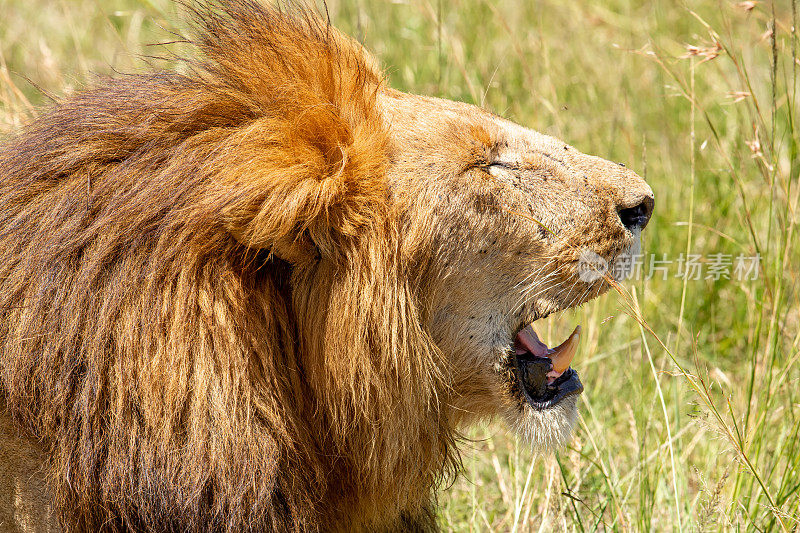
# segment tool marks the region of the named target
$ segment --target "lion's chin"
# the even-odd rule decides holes
[[[516,409],[506,414],[506,419],[513,430],[536,449],[544,451],[548,451],[564,446],[569,440],[578,418],[578,396],[574,395],[566,398],[557,404],[545,410],[541,410],[525,405],[520,410]]]

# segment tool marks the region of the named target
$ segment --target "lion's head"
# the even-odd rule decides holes
[[[527,325],[556,311],[576,306],[608,290],[608,280],[584,271],[586,253],[610,264],[634,250],[653,207],[653,192],[635,173],[470,105],[401,93],[389,88],[363,48],[304,12],[282,13],[246,0],[198,10],[200,59],[190,61],[191,75],[161,72],[109,80],[58,104],[2,150],[0,157],[0,355],[0,389],[10,410],[46,445],[56,505],[66,526],[91,528],[107,524],[153,530],[264,527],[307,529],[428,523],[430,489],[457,460],[454,445],[458,429],[480,417],[503,416],[535,444],[548,448],[568,438],[582,386],[570,363],[578,332],[554,351],[542,344]]]
[[[566,440],[576,416],[577,396],[583,389],[576,372],[568,366],[578,344],[579,329],[557,349],[550,349],[539,341],[529,324],[552,313],[579,305],[603,293],[610,286],[603,274],[621,271],[609,267],[637,250],[640,233],[653,211],[653,192],[641,178],[622,165],[584,154],[559,140],[522,127],[470,105],[385,90],[378,99],[389,127],[391,163],[387,170],[394,209],[400,211],[402,251],[418,271],[414,283],[429,318],[428,329],[438,349],[446,355],[448,378],[454,389],[454,407],[465,419],[502,414],[536,444],[550,447]],[[590,269],[595,258],[601,258],[599,271]]]

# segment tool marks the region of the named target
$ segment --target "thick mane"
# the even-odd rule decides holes
[[[450,391],[438,370],[444,363],[423,329],[424,320],[414,303],[411,276],[398,251],[397,223],[388,209],[384,167],[390,148],[375,98],[383,79],[363,50],[305,10],[283,12],[245,0],[196,7],[198,59],[189,61],[191,74],[156,72],[108,80],[57,105],[0,149],[0,401],[42,441],[49,454],[54,497],[64,523],[83,529],[192,530],[302,530],[343,519],[379,526],[371,502],[381,501],[382,512],[422,506],[443,468],[452,462],[452,430],[443,410]],[[318,508],[330,493],[342,508]]]

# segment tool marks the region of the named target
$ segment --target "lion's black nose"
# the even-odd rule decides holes
[[[625,227],[629,230],[637,229],[641,230],[646,226],[650,219],[654,208],[654,198],[651,196],[644,196],[642,200],[632,207],[621,207],[618,211],[619,218]]]

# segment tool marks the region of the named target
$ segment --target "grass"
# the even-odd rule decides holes
[[[674,260],[696,253],[704,270],[700,280],[678,278],[678,263],[629,283],[597,301],[549,320],[541,334],[554,341],[565,336],[577,321],[585,326],[578,366],[587,389],[581,403],[582,418],[572,443],[556,454],[535,454],[497,422],[471,430],[463,451],[465,474],[440,496],[442,527],[455,531],[790,531],[800,529],[800,324],[798,210],[800,187],[798,0],[752,2],[704,1],[685,7],[670,1],[588,0],[583,2],[494,0],[395,0],[391,1],[331,0],[328,7],[334,24],[363,41],[386,63],[391,83],[400,89],[476,103],[535,129],[558,136],[583,150],[625,163],[646,176],[656,193],[657,211],[645,235],[646,258]],[[162,53],[143,44],[168,40],[178,25],[174,7],[164,0],[24,0],[0,0],[0,132],[11,132],[53,93],[57,95],[85,84],[94,74],[142,69],[138,56]],[[761,256],[757,280],[739,280],[730,265],[730,279],[705,279],[720,257]]]

